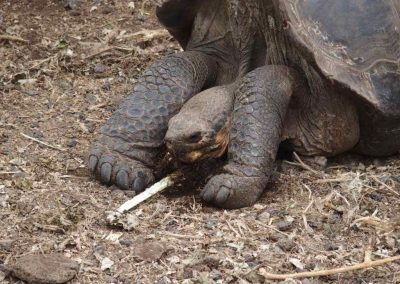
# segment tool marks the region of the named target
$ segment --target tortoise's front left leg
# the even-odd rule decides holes
[[[89,156],[89,170],[103,183],[109,185],[114,184],[123,189],[132,189],[139,193],[154,179],[153,172],[163,147],[165,135],[169,119],[175,114],[188,99],[199,92],[205,87],[214,83],[217,65],[213,58],[203,53],[194,51],[189,51],[167,56],[152,65],[139,79],[133,91],[121,104],[117,110],[102,128],[100,136],[92,146]]]
[[[230,134],[230,140],[228,148],[228,163],[224,168],[224,172],[211,178],[206,185],[201,194],[204,200],[224,208],[239,208],[249,206],[256,202],[266,186],[273,168],[281,137],[285,115],[293,92],[302,81],[295,71],[285,66],[264,66],[249,73],[241,80],[235,93],[235,100],[233,114],[233,122]]]

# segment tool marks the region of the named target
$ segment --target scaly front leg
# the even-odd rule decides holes
[[[132,189],[138,192],[142,191],[146,186],[153,181],[153,170],[163,147],[163,141],[169,119],[178,112],[181,107],[187,100],[207,86],[213,84],[216,76],[216,62],[209,56],[200,52],[190,51],[174,55],[170,55],[155,63],[140,77],[132,93],[125,99],[117,110],[102,128],[100,137],[92,146],[89,156],[89,170],[103,183],[109,185],[114,184],[123,189]]]
[[[293,92],[301,81],[295,71],[283,66],[264,66],[249,73],[241,80],[235,93],[235,100],[233,114],[233,123],[230,133],[230,140],[228,148],[228,163],[224,168],[224,173],[215,176],[210,179],[201,193],[202,199],[224,208],[239,208],[249,206],[257,201],[266,185],[272,172],[281,137],[285,115]]]

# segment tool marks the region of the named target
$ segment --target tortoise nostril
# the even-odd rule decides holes
[[[202,133],[200,131],[196,131],[189,135],[186,139],[187,142],[191,143],[195,143],[199,142],[202,138]]]

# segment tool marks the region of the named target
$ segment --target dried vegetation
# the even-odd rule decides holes
[[[199,201],[194,188],[180,194],[163,194],[142,205],[133,212],[134,231],[127,232],[108,227],[103,213],[113,209],[129,198],[129,194],[116,189],[111,190],[88,178],[85,166],[87,148],[103,123],[131,87],[140,72],[152,61],[169,52],[177,51],[178,47],[155,20],[151,1],[87,1],[79,9],[66,11],[61,0],[5,0],[0,2],[0,232],[0,283],[18,283],[6,275],[5,264],[23,255],[58,252],[80,262],[80,273],[72,283],[264,283],[269,273],[292,273],[348,266],[398,255],[400,247],[400,161],[398,156],[380,160],[348,155],[329,160],[327,167],[323,159],[285,161],[280,164],[267,191],[255,206],[239,210],[226,211],[208,207]],[[312,279],[295,280],[304,283],[399,283],[400,263],[393,262],[387,265]]]

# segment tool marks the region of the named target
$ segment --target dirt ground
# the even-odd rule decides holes
[[[90,0],[78,9],[66,10],[62,0],[1,0],[0,5],[0,35],[12,35],[0,39],[0,269],[21,256],[32,254],[60,253],[79,262],[81,271],[71,283],[267,283],[264,272],[291,273],[349,266],[371,260],[377,260],[400,254],[400,157],[376,159],[347,155],[330,160],[325,168],[323,159],[305,160],[303,165],[298,161],[280,161],[271,183],[260,201],[251,208],[227,211],[206,206],[198,197],[196,188],[187,189],[183,194],[161,194],[133,211],[137,223],[132,232],[108,227],[104,215],[106,211],[116,208],[130,197],[130,193],[110,189],[89,178],[85,165],[88,148],[104,122],[131,88],[138,76],[149,63],[165,54],[178,51],[179,47],[155,21],[153,1],[103,0]],[[288,283],[400,283],[400,262],[373,268],[311,279],[285,280]],[[6,276],[5,269],[0,270],[0,283],[22,283],[17,279]]]

